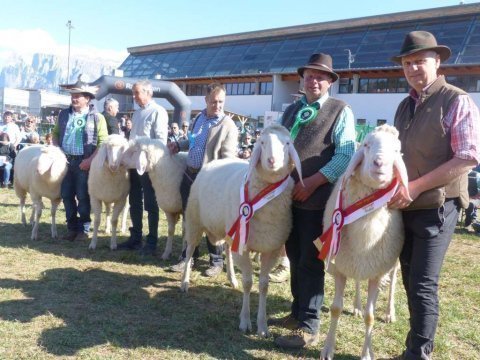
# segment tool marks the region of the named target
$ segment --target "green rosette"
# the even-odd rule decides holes
[[[311,122],[317,117],[318,111],[316,107],[309,105],[308,105],[304,107],[297,113],[295,120],[295,122],[291,129],[290,133],[292,140],[295,140],[301,127],[307,125]]]

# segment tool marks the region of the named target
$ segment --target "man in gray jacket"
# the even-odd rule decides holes
[[[235,158],[238,144],[238,129],[233,121],[223,110],[226,94],[225,88],[221,84],[213,83],[207,87],[206,108],[195,119],[191,127],[192,133],[189,139],[177,142],[170,142],[169,147],[171,152],[175,153],[179,151],[188,151],[187,169],[182,180],[180,190],[182,198],[182,205],[185,212],[191,186],[202,166],[213,160],[225,158]],[[207,244],[210,256],[210,267],[206,270],[206,275],[212,277],[221,273],[223,266],[223,246],[214,246],[207,240]],[[182,272],[184,268],[185,264],[186,249],[184,249],[179,263],[171,267],[170,270],[176,272]],[[199,257],[199,251],[197,246],[193,255],[194,260]]]

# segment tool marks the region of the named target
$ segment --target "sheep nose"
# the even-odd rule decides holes
[[[272,155],[270,158],[269,156],[267,160],[269,165],[274,165],[275,163],[275,159]]]
[[[377,159],[374,160],[374,165],[377,167],[381,167],[383,164],[384,163],[382,159],[377,158]]]

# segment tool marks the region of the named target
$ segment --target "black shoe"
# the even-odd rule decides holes
[[[156,256],[156,247],[153,246],[149,244],[145,244],[139,251],[139,255],[142,256]]]
[[[117,249],[120,250],[137,250],[141,248],[142,247],[142,243],[141,240],[134,240],[130,239],[126,241],[117,245]]]
[[[472,224],[476,217],[476,211],[475,207],[473,203],[470,203],[468,207],[465,211],[465,221],[464,226],[467,227]]]
[[[76,238],[77,236],[77,232],[70,230],[69,229],[67,233],[63,235],[61,239],[65,241],[69,241],[73,242]]]

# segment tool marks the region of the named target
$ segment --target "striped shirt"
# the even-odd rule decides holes
[[[446,133],[450,132],[451,136],[451,146],[455,157],[466,160],[475,160],[478,164],[480,161],[480,157],[478,145],[480,144],[480,115],[479,110],[472,98],[468,95],[459,95],[452,104],[448,110],[442,121]],[[411,89],[410,96],[418,103],[419,97],[415,89]]]
[[[335,148],[334,154],[331,160],[323,167],[318,171],[321,173],[327,178],[330,183],[335,183],[347,168],[349,162],[355,151],[355,142],[356,136],[353,113],[350,107],[346,105],[340,114],[332,135]],[[315,102],[319,104],[319,108],[321,108],[330,95],[327,93]],[[301,100],[305,107],[308,105],[305,95]]]

